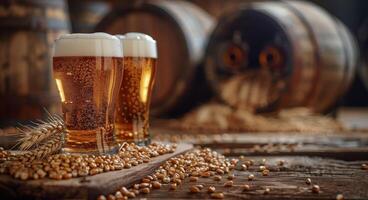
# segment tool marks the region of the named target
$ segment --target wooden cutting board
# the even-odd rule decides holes
[[[108,194],[114,192],[123,186],[129,186],[155,171],[162,163],[171,158],[184,153],[192,149],[193,145],[184,143],[180,143],[174,153],[162,155],[151,159],[149,163],[144,163],[129,169],[123,169],[118,171],[114,171],[81,178],[75,178],[61,181],[48,179],[38,180],[22,181],[11,177],[7,175],[0,175],[0,199],[74,199],[72,200],[81,199],[96,199],[101,194]]]

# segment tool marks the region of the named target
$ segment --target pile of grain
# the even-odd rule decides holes
[[[20,154],[18,155],[4,149],[0,148],[0,174],[8,174],[18,179],[22,180],[47,178],[59,180],[92,175],[110,171],[120,170],[124,168],[130,168],[137,165],[150,162],[150,159],[157,156],[174,152],[176,148],[176,144],[169,145],[165,144],[153,143],[147,146],[142,147],[131,143],[123,143],[117,153],[113,155],[100,155],[78,154],[56,154],[47,156],[45,159],[33,159],[27,154]]]
[[[258,131],[261,132],[334,132],[343,130],[342,125],[335,120],[329,117],[315,114],[306,108],[297,108],[285,110],[276,113],[264,115],[260,114],[255,114],[248,110],[244,109],[234,109],[226,105],[215,103],[208,103],[192,111],[186,115],[177,123],[172,123],[172,126],[186,130],[220,131],[237,132],[251,131],[254,132]]]

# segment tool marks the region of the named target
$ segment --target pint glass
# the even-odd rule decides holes
[[[113,134],[114,124],[114,106],[119,90],[122,79],[122,51],[120,41],[117,37],[104,33],[95,33],[91,34],[71,34],[63,35],[56,40],[54,48],[53,67],[53,71],[56,82],[62,103],[63,116],[67,132],[63,149],[64,152],[75,153],[94,153],[101,154],[113,152],[115,147],[115,142]]]
[[[117,105],[117,109],[115,125],[115,134],[117,142],[133,142],[140,145],[147,145],[150,141],[150,135],[148,130],[149,126],[149,110],[151,93],[154,81],[156,66],[157,55],[156,42],[152,37],[141,33],[128,33],[123,36],[119,36],[124,54],[124,68],[123,66],[124,75],[122,83],[120,88]]]

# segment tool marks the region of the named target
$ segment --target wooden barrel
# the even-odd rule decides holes
[[[52,75],[51,62],[51,55],[52,45],[58,34],[69,32],[68,16],[66,13],[66,3],[62,0],[47,1],[39,0],[20,0],[18,1],[3,1],[0,4],[0,123],[4,125],[12,121],[14,122],[31,119],[43,118],[46,109],[52,112],[56,112],[59,99]]]
[[[101,20],[111,9],[111,4],[105,1],[99,0],[77,0],[79,1],[72,0],[68,0],[70,20],[71,22],[72,32],[81,33],[89,33],[94,31],[95,27]]]
[[[317,112],[329,112],[348,88],[353,77],[358,54],[355,42],[351,35],[342,23],[314,4],[303,1],[282,1],[280,2],[259,2],[241,6],[238,10],[224,15],[213,32],[208,43],[205,59],[207,78],[218,95],[224,102],[235,107],[244,107],[257,112],[274,111],[281,108],[304,106],[308,107]]]
[[[361,56],[360,58],[361,64],[358,69],[359,78],[361,79],[366,89],[367,92],[368,90],[368,17],[367,17],[359,28],[358,33],[358,38],[361,52]]]
[[[205,85],[205,80],[200,66],[203,56],[205,42],[214,22],[211,16],[193,4],[182,1],[137,1],[136,4],[124,4],[117,6],[110,14],[105,17],[97,27],[97,31],[107,32],[113,34],[120,34],[128,32],[142,32],[150,35],[157,41],[158,51],[158,63],[154,89],[151,100],[151,114],[158,116],[174,116],[186,111],[202,98],[206,96],[202,89]]]
[[[258,1],[256,0],[230,0],[226,1],[222,0],[187,0],[197,5],[206,11],[213,16],[218,19],[219,17],[223,15],[223,13],[237,9],[239,5],[245,2],[250,3],[248,2]]]

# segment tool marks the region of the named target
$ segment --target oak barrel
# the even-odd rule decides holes
[[[34,119],[40,119],[44,117],[46,113],[44,109],[54,113],[58,108],[57,106],[59,99],[52,76],[51,61],[51,55],[52,45],[58,34],[69,32],[69,26],[67,10],[67,4],[62,0],[45,1],[43,0],[19,0],[17,1],[2,1],[0,4],[0,124],[5,126],[12,122]]]
[[[99,23],[96,30],[110,33],[111,34],[122,34],[128,32],[142,32],[150,35],[157,41],[158,51],[158,63],[154,89],[151,101],[151,114],[158,116],[174,116],[185,112],[202,98],[206,96],[202,89],[205,84],[205,79],[200,67],[203,56],[205,43],[212,26],[214,22],[213,18],[204,11],[190,2],[180,1],[167,1],[138,1],[134,3],[128,3],[119,5]]]
[[[358,69],[359,75],[365,87],[366,91],[368,91],[368,17],[367,17],[359,28],[358,33],[358,38],[361,52],[361,56],[360,58],[361,64]]]
[[[236,10],[221,17],[217,26],[210,37],[205,55],[206,73],[207,77],[213,88],[221,99],[228,104],[235,107],[244,107],[256,112],[274,111],[283,108],[301,106],[306,106],[317,112],[325,113],[331,111],[348,88],[353,77],[358,54],[355,41],[344,25],[335,18],[316,5],[303,1],[281,1],[279,2],[259,2],[243,5]]]
[[[229,11],[237,9],[239,5],[245,2],[245,0],[230,0],[226,1],[222,0],[187,0],[197,5],[206,11],[217,19],[224,13]],[[258,1],[256,0],[246,0],[247,3],[255,1]]]

